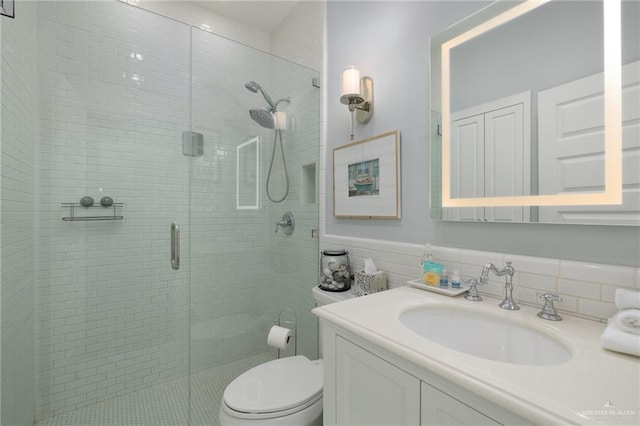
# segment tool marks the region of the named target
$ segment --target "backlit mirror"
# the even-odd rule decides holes
[[[640,225],[640,35],[638,30],[640,3],[635,1],[536,0],[523,2],[499,1],[448,29],[431,40],[431,96],[432,218],[446,220]]]
[[[237,146],[236,150],[237,180],[236,178],[237,209],[259,209],[259,137],[254,137]]]

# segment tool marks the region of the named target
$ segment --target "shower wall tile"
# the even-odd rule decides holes
[[[192,275],[192,333],[194,337],[192,348],[193,370],[265,350],[265,336],[284,306],[293,309],[300,318],[298,351],[315,357],[317,352],[316,328],[310,315],[311,303],[310,283],[316,272],[317,240],[310,238],[310,229],[317,226],[317,205],[302,203],[300,197],[300,175],[302,165],[317,162],[317,123],[318,95],[310,84],[315,72],[211,35],[198,30],[193,31],[193,125],[195,130],[204,134],[205,146],[204,158],[195,159],[192,188],[193,195],[192,218],[201,225],[192,242],[195,275]],[[274,100],[290,97],[292,102],[279,104],[288,115],[291,127],[283,132],[283,144],[289,180],[289,195],[282,203],[273,203],[267,199],[264,191],[274,140],[274,130],[262,128],[249,119],[248,109],[267,107],[262,96],[245,90],[244,83],[257,80]],[[257,135],[260,147],[259,210],[235,210],[236,147]],[[278,145],[269,186],[274,197],[281,198],[285,187],[284,170]],[[285,211],[292,211],[296,218],[296,230],[292,236],[274,232],[275,225]],[[302,329],[303,320],[312,323],[308,331]],[[235,61],[227,60],[232,53]],[[218,244],[211,244],[213,237]]]
[[[40,96],[39,187],[40,208],[37,233],[36,296],[36,419],[40,419],[108,399],[145,386],[154,381],[165,381],[184,376],[188,370],[188,264],[176,273],[170,269],[168,255],[170,223],[175,220],[187,225],[189,197],[189,159],[181,155],[182,131],[189,128],[189,27],[117,2],[38,2],[38,36]],[[87,194],[97,201],[104,195],[124,204],[122,221],[68,222],[60,220],[70,212],[59,203],[76,202]],[[101,208],[93,208],[90,213],[80,209],[76,214],[101,215]]]
[[[571,262],[560,259],[540,258],[529,256],[518,256],[507,253],[473,251],[451,247],[443,247],[433,246],[434,259],[442,264],[449,271],[459,268],[463,279],[477,278],[484,264],[490,261],[502,266],[504,259],[511,260],[516,271],[514,278],[514,298],[520,303],[541,307],[541,303],[537,298],[537,292],[556,292],[563,298],[563,302],[556,304],[559,311],[603,322],[617,311],[614,302],[615,288],[633,287],[638,276],[640,268],[633,268],[602,264]],[[383,241],[331,235],[323,235],[320,244],[322,250],[339,248],[349,250],[352,271],[362,270],[365,257],[372,257],[376,265],[384,265],[378,269],[387,271],[390,288],[407,285],[407,281],[415,279],[420,276],[420,264],[419,259],[424,249],[423,245]],[[489,285],[480,288],[480,293],[497,298],[504,297],[504,279],[491,275]]]
[[[41,211],[37,231],[36,304],[36,417],[40,419],[112,398],[160,382],[186,376],[189,366],[189,326],[191,330],[191,370],[195,372],[267,350],[264,338],[280,310],[292,307],[298,318],[298,352],[317,357],[317,321],[311,314],[311,290],[317,274],[317,238],[311,238],[311,228],[317,228],[317,204],[300,202],[300,172],[302,165],[318,164],[318,89],[310,85],[317,73],[240,44],[120,3],[119,2],[39,2],[38,6],[40,103],[39,186]],[[290,194],[282,204],[272,204],[263,193],[274,132],[257,126],[248,118],[248,109],[265,107],[262,97],[244,89],[245,82],[258,80],[276,99],[291,96],[290,105],[280,104],[292,119],[283,139],[290,181]],[[254,136],[260,136],[260,209],[240,211],[236,209],[236,146]],[[124,204],[122,221],[64,222],[59,219],[68,214],[59,203],[77,201],[86,194],[97,200],[105,194]],[[177,273],[169,268],[169,224],[175,219],[182,224],[183,265]],[[182,132],[189,129],[204,134],[204,157],[182,156]],[[287,209],[295,213],[298,228],[292,237],[273,233],[275,223]],[[272,177],[275,193],[283,189],[283,165],[276,160]]]
[[[297,352],[313,359],[318,358],[317,337],[317,319],[310,311],[315,306],[310,290],[317,284],[319,255],[317,237],[312,236],[312,230],[318,228],[318,210],[317,199],[313,202],[305,202],[302,198],[302,166],[315,164],[316,174],[318,169],[319,100],[319,89],[312,85],[312,78],[318,74],[309,70],[299,72],[294,80],[286,71],[289,66],[284,62],[278,62],[274,68],[272,83],[277,93],[276,97],[291,96],[291,103],[283,108],[291,118],[289,128],[282,134],[290,182],[289,196],[281,203],[271,203],[265,199],[271,224],[275,224],[287,210],[295,214],[296,228],[292,235],[287,236],[282,233],[269,232],[270,251],[272,250],[268,267],[271,272],[271,282],[277,287],[272,294],[278,296],[271,304],[270,313],[274,319],[281,313],[284,320],[292,320],[286,309],[292,309],[296,313],[297,327]],[[274,195],[281,193],[282,180],[278,181],[279,174],[275,174],[276,181],[271,182],[271,190]],[[272,142],[267,140],[265,152],[271,152]],[[276,161],[274,166],[278,171],[280,162]],[[265,157],[265,171],[268,165]]]
[[[35,4],[31,3],[21,4],[18,19],[3,19],[0,29],[2,42],[1,73],[1,98],[0,189],[2,201],[0,205],[0,244],[2,248],[0,262],[0,311],[1,315],[0,370],[0,424],[15,425],[33,425],[34,375],[33,335],[34,313],[33,303],[34,289],[34,236],[35,160],[37,95],[36,82],[36,39],[33,30],[36,24]]]
[[[192,235],[191,317],[192,345],[192,371],[199,371],[243,357],[265,351],[264,338],[270,324],[260,303],[265,291],[263,283],[267,245],[267,219],[263,210],[250,210],[240,211],[236,209],[236,147],[257,135],[257,126],[249,118],[248,109],[262,106],[261,96],[250,92],[243,87],[246,82],[254,80],[266,85],[270,76],[268,55],[197,29],[192,29],[193,62],[192,117],[193,129],[204,135],[204,156],[192,159],[192,203],[191,212],[192,228],[197,231]]]

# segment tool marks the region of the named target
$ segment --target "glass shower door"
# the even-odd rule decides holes
[[[318,227],[317,187],[316,183],[319,146],[319,90],[312,83],[318,72],[197,28],[192,28],[192,130],[203,135],[203,156],[191,158],[191,268],[191,324],[192,424],[217,424],[217,413],[224,389],[237,375],[258,364],[274,359],[279,354],[266,346],[267,333],[284,308],[296,316],[297,339],[283,355],[303,354],[312,359],[317,357],[317,323],[310,311],[313,306],[311,290],[316,283],[318,242],[311,232]],[[273,128],[265,128],[252,119],[249,110],[266,110],[271,107],[264,96],[247,88],[250,82],[258,83],[288,119],[281,122],[282,145]],[[296,224],[294,233],[273,232],[286,211],[295,215]],[[280,203],[268,199],[265,189],[270,171],[270,195]]]
[[[310,312],[317,268],[317,240],[311,231],[318,228],[317,183],[319,127],[319,89],[311,84],[318,73],[252,48],[120,2],[57,2],[38,2],[38,52],[39,121],[35,297],[36,421],[51,424],[131,424],[144,425],[217,424],[217,409],[225,386],[239,373],[278,354],[265,346],[267,332],[283,309],[291,309],[297,317],[296,345],[290,349],[314,359],[317,355],[316,321]],[[248,81],[260,82],[276,99],[291,98],[281,105],[289,120],[282,132],[286,166],[279,151],[274,156],[271,194],[280,199],[288,170],[289,192],[282,203],[269,202],[264,192],[274,141],[274,130],[261,127],[249,117],[249,109],[265,107],[265,98],[244,88]],[[291,236],[273,230],[286,210],[296,217],[296,230]],[[182,145],[185,134],[202,134],[202,156]],[[171,255],[176,243],[175,222],[180,228],[180,269]],[[240,196],[237,188],[255,189],[255,196]],[[80,205],[82,197],[92,197],[93,207]],[[117,206],[103,207],[110,197]]]
[[[190,159],[182,154],[182,133],[190,129],[190,30],[188,26],[119,2],[59,2],[38,3],[40,101],[39,188],[40,203],[37,246],[36,323],[36,421],[54,416],[67,424],[121,424],[162,425],[185,424],[189,421],[189,304],[190,300],[189,239],[189,187]],[[182,225],[182,263],[180,269],[171,268],[171,223]],[[79,204],[82,197],[92,197],[94,205],[89,208]],[[109,198],[119,205],[103,208]],[[73,215],[74,220],[60,220]]]

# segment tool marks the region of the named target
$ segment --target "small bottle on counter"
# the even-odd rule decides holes
[[[443,269],[441,274],[440,276],[439,287],[442,288],[447,288],[449,287],[448,274],[446,269]]]
[[[452,274],[451,281],[451,288],[457,289],[461,288],[460,281],[460,276],[459,272],[460,271],[454,270]]]

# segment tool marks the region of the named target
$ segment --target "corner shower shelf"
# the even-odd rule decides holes
[[[79,203],[61,203],[63,208],[69,208],[70,216],[62,217],[62,221],[87,221],[110,220],[123,220],[123,215],[117,215],[117,209],[123,207],[124,203],[114,203],[110,206],[106,207],[99,204],[95,204],[87,207],[82,205]],[[106,214],[94,216],[76,216],[76,209],[81,209],[85,210],[94,209],[99,209],[105,212],[110,212]]]

